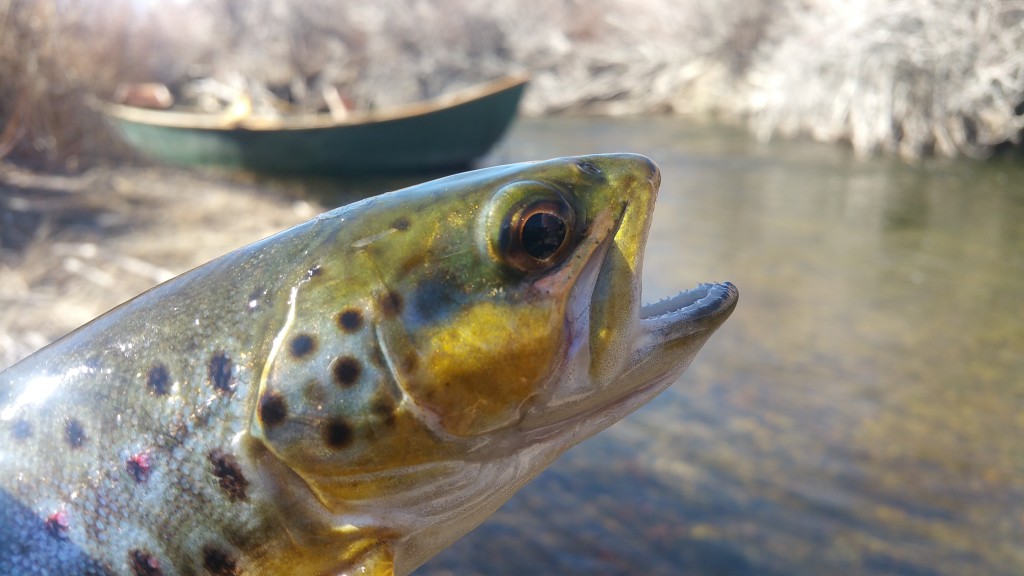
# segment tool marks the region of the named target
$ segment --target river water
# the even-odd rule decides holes
[[[618,120],[565,118],[521,121],[488,161],[498,163],[593,152],[631,151],[651,155],[662,167],[663,182],[645,264],[645,300],[652,301],[704,280],[731,280],[742,293],[736,312],[671,389],[626,420],[569,452],[483,525],[422,568],[417,575],[603,574],[608,575],[1020,575],[1024,566],[1024,163],[1001,159],[984,163],[939,161],[910,166],[891,159],[858,160],[846,148],[802,142],[757,143],[742,131],[665,118]]]

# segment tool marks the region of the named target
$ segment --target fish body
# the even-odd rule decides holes
[[[649,159],[632,155],[600,155],[490,168],[458,175],[345,206],[201,266],[122,305],[0,374],[0,574],[194,575],[406,574],[478,524],[563,451],[627,415],[670,384],[733,309],[738,295],[731,284],[707,284],[651,306],[640,306],[640,266],[660,176]]]

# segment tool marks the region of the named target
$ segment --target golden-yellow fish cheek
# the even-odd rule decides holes
[[[446,466],[446,462],[459,456],[457,451],[437,438],[413,415],[399,409],[395,414],[393,422],[366,431],[373,449],[360,451],[355,460],[347,468],[330,468],[323,466],[301,472],[320,501],[329,509],[337,511],[344,509],[347,502],[355,502],[390,496],[427,482],[438,473],[438,468],[420,467],[424,465]],[[390,474],[388,470],[400,469],[402,473]]]
[[[416,376],[406,384],[409,392],[418,404],[436,414],[445,430],[459,436],[468,436],[499,428],[516,420],[522,406],[543,384],[544,377],[556,363],[564,348],[564,323],[560,307],[548,300],[544,302],[504,304],[485,302],[467,308],[446,325],[431,332],[424,339],[423,360]]]

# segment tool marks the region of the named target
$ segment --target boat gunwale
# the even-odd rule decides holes
[[[215,114],[166,110],[157,110],[101,101],[101,110],[109,117],[123,121],[169,128],[218,131],[242,130],[259,132],[338,128],[407,119],[430,114],[489,97],[527,84],[530,78],[527,73],[515,73],[494,80],[440,95],[434,98],[373,111],[351,112],[345,119],[338,119],[327,113],[274,116],[233,116],[228,113]]]

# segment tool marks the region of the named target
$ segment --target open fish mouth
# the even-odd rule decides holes
[[[729,282],[722,283],[702,283],[694,288],[681,292],[674,296],[652,303],[641,306],[639,316],[641,321],[650,320],[681,322],[697,322],[730,311],[738,297],[738,292],[735,286]]]
[[[618,377],[603,388],[595,388],[590,381],[586,385],[590,392],[583,392],[565,406],[554,407],[549,404],[547,410],[530,414],[519,427],[520,432],[538,440],[568,429],[575,438],[582,439],[620,419],[648,401],[670,385],[686,367],[706,340],[730,316],[738,301],[738,289],[730,282],[702,283],[693,288],[656,302],[640,306],[636,317],[632,354]]]

